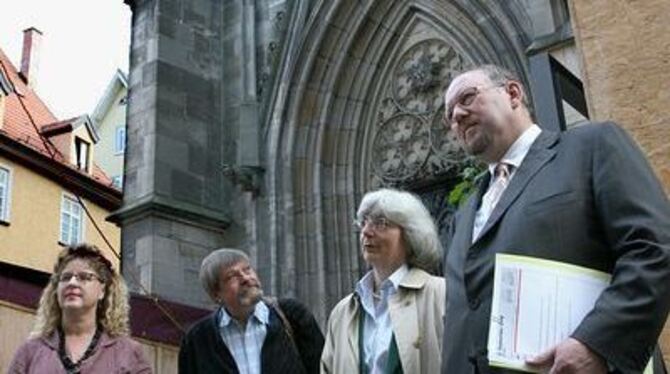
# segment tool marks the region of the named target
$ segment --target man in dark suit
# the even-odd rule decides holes
[[[462,74],[452,81],[445,95],[446,110],[445,119],[467,152],[487,163],[490,170],[480,179],[478,189],[460,209],[456,215],[444,261],[447,283],[447,299],[443,354],[443,373],[458,374],[510,372],[488,365],[487,346],[492,297],[494,258],[496,253],[510,253],[564,262],[603,271],[612,275],[610,284],[597,299],[595,305],[569,337],[551,349],[527,361],[538,369],[555,373],[641,373],[654,351],[670,306],[670,206],[665,194],[641,152],[623,130],[611,123],[586,124],[559,134],[541,129],[531,121],[522,84],[510,71],[488,64]],[[655,359],[655,363],[662,371],[662,362]]]

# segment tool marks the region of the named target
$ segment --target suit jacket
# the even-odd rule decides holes
[[[444,262],[447,281],[447,299],[443,355],[443,373],[465,374],[472,373],[500,373],[504,371],[488,367],[487,340],[491,307],[494,260],[495,253],[510,253],[566,262],[611,273],[611,283],[599,297],[592,311],[586,315],[572,335],[605,358],[609,363],[624,373],[641,372],[652,354],[670,306],[670,207],[665,193],[642,154],[623,130],[611,123],[583,125],[560,134],[543,131],[536,140],[491,214],[478,239],[472,244],[472,231],[475,214],[489,179],[488,172],[481,182],[479,190],[457,212],[450,243]]]
[[[324,338],[312,314],[301,304],[295,300],[289,299],[280,299],[279,305],[286,316],[292,328],[297,351],[285,330],[280,318],[274,309],[270,307],[270,317],[266,335],[261,352],[261,373],[318,373],[320,355],[323,348]],[[232,355],[220,335],[215,311],[212,315],[206,317],[195,324],[184,337],[179,352],[179,373],[185,374],[206,373],[226,373],[235,374],[239,372]]]
[[[444,278],[433,276],[418,268],[412,268],[400,283],[398,292],[389,299],[389,311],[398,349],[399,357],[403,372],[409,374],[432,374],[440,371],[440,355],[443,327],[445,285]],[[359,373],[359,334],[360,302],[357,294],[350,294],[339,302],[333,310],[329,319],[326,342],[321,359],[321,373]]]

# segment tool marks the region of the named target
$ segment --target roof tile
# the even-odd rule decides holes
[[[60,121],[51,111],[32,88],[24,82],[19,73],[0,47],[0,72],[10,81],[14,88],[14,92],[10,93],[5,99],[5,107],[3,125],[0,131],[11,138],[28,146],[36,151],[51,157],[68,167],[76,169],[76,166],[65,160],[61,153],[38,133],[45,126],[51,126],[70,122],[77,118]],[[94,163],[92,175],[87,175],[96,182],[106,186],[113,186],[112,180]]]

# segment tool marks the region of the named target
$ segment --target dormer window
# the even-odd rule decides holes
[[[75,140],[76,164],[77,168],[85,172],[89,172],[90,166],[89,168],[90,152],[90,144],[82,139],[77,137]]]

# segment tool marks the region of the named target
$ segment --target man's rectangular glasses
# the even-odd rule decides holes
[[[458,96],[449,103],[443,119],[446,126],[450,126],[453,121],[453,113],[456,105],[460,105],[462,107],[469,107],[474,101],[477,96],[482,92],[486,90],[501,87],[506,84],[496,84],[498,85],[489,86],[481,88],[475,86],[464,89]]]

